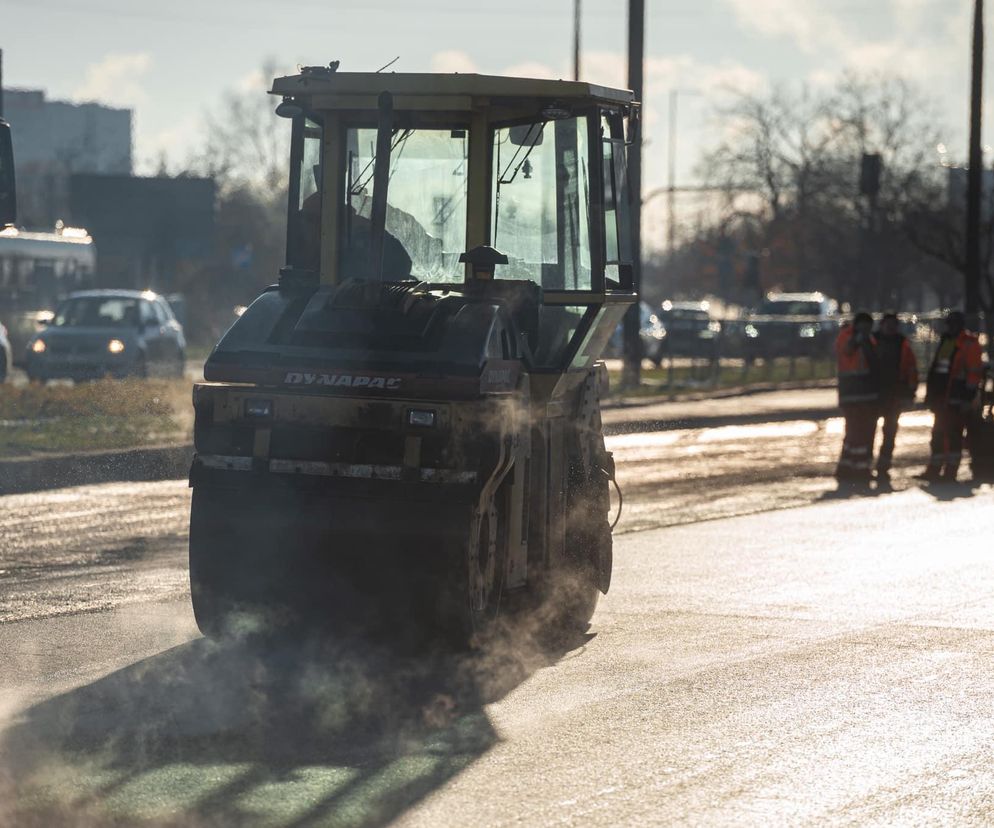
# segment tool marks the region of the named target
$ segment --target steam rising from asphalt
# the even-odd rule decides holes
[[[28,707],[8,701],[0,735],[0,826],[141,824],[160,825],[283,825],[320,824],[375,825],[387,823],[475,760],[499,739],[484,708],[585,639],[557,637],[556,595],[537,613],[500,617],[473,652],[460,652],[421,640],[416,647],[398,646],[389,635],[335,634],[257,643],[248,638],[221,645],[197,638],[116,670],[93,682]],[[133,631],[124,623],[109,638],[127,638]],[[248,618],[242,632],[251,634],[256,619]]]
[[[141,824],[160,825],[254,824],[269,825],[326,824],[377,825],[386,823],[466,767],[499,739],[484,709],[577,642],[550,649],[539,620],[502,619],[478,652],[460,652],[430,644],[401,649],[381,636],[358,635],[218,644],[199,638],[120,669],[92,683],[29,707],[8,720],[0,737],[0,826]]]

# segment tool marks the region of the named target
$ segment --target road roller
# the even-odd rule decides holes
[[[209,638],[318,625],[381,624],[425,628],[468,642],[509,613],[555,632],[583,631],[611,580],[613,460],[604,443],[600,409],[609,382],[601,351],[635,296],[626,149],[637,126],[638,105],[631,93],[580,82],[478,75],[340,72],[334,63],[273,80],[271,93],[290,134],[286,260],[277,281],[258,296],[216,344],[193,391],[195,430],[189,551],[192,600],[198,626]]]

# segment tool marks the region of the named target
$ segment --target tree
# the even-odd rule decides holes
[[[183,290],[187,295],[191,329],[200,333],[205,342],[213,342],[231,324],[233,307],[249,303],[265,286],[274,282],[284,261],[290,122],[275,115],[275,100],[267,93],[268,81],[278,73],[273,61],[266,61],[256,75],[257,80],[244,90],[226,92],[220,104],[207,116],[204,143],[188,162],[188,172],[215,178],[218,188],[214,261],[204,272],[188,274]]]
[[[207,115],[205,140],[201,150],[194,156],[193,165],[202,172],[216,179],[221,187],[249,187],[264,193],[282,193],[286,186],[286,174],[290,132],[288,122],[275,114],[275,101],[267,92],[269,81],[279,73],[273,60],[266,60],[245,89],[226,92],[220,105]]]
[[[938,137],[933,105],[917,88],[899,78],[848,74],[832,89],[814,92],[780,87],[761,95],[740,95],[720,113],[721,122],[730,125],[729,138],[703,158],[700,166],[706,180],[725,194],[718,225],[743,248],[770,251],[763,276],[767,287],[825,290],[849,301],[881,306],[902,304],[907,296],[900,275],[924,256],[906,232],[909,217],[943,196],[942,171],[933,154]],[[861,157],[868,152],[881,154],[884,166],[879,196],[872,202],[860,194],[858,185]]]

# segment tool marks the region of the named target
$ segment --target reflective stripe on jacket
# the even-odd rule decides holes
[[[839,403],[843,406],[859,403],[875,402],[879,399],[880,393],[879,373],[875,364],[875,354],[876,340],[869,335],[865,343],[857,344],[854,339],[855,328],[851,324],[842,328],[836,341],[835,348],[837,358]]]

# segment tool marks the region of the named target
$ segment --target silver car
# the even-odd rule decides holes
[[[106,377],[183,376],[185,364],[185,341],[182,329],[165,299],[150,291],[93,290],[73,293],[59,305],[50,323],[28,343],[25,365],[29,378],[35,380],[66,378],[80,380]]]

